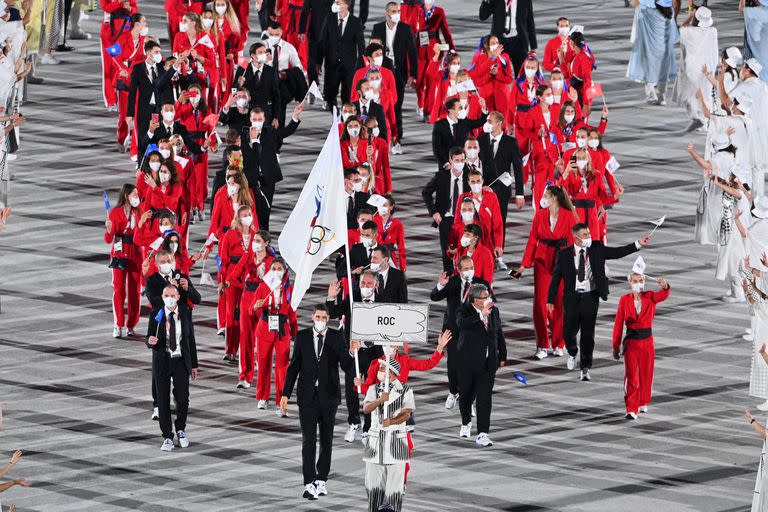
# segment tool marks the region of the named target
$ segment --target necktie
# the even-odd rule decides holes
[[[369,106],[366,105],[362,106],[362,116],[363,118],[367,118],[368,114],[368,107]]]
[[[278,54],[279,50],[278,51],[279,45],[278,46],[277,44],[273,46],[272,55],[272,60],[273,68],[277,70],[279,69],[279,64],[278,60],[279,60]]]
[[[494,138],[493,140],[492,138],[492,146],[493,156],[495,157],[497,152],[498,146],[498,139]]]
[[[323,347],[323,335],[318,333],[317,338],[317,359],[319,362],[322,353]]]
[[[156,68],[157,67],[153,66],[151,68],[150,78],[153,84],[154,84],[155,81],[157,77]]]
[[[470,282],[468,281],[463,281],[462,293],[461,298],[462,302],[466,301],[468,290],[469,290]]]
[[[166,282],[166,283],[170,283],[170,275],[166,276],[164,278]]]
[[[581,249],[579,252],[579,258],[577,275],[580,282],[583,282],[585,279],[585,250]]]
[[[383,292],[385,285],[384,279],[382,275],[380,273],[377,277],[377,278],[378,285],[380,292]]]
[[[453,214],[456,210],[459,193],[458,178],[453,177],[452,198],[452,204],[450,213]]]
[[[175,352],[177,347],[176,338],[176,334],[175,313],[171,311],[168,316],[169,328],[169,345],[171,352]]]
[[[260,75],[261,71],[260,70],[256,70],[254,74],[254,81],[255,87],[259,87],[260,83]]]
[[[348,200],[347,213],[349,215],[351,215],[354,211],[354,203],[353,196],[349,196]]]
[[[343,34],[343,19],[339,19],[338,28],[338,36],[340,40]]]
[[[370,262],[370,260],[372,256],[373,247],[370,247],[368,250],[368,259]]]

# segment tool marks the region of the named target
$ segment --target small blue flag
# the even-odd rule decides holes
[[[122,52],[121,46],[119,43],[115,43],[115,44],[106,48],[105,49],[105,50],[110,56],[115,57],[119,56]]]
[[[107,191],[103,191],[103,196],[104,206],[107,213],[108,215],[112,207],[111,206],[108,197]]]
[[[552,132],[548,132],[549,138],[551,143],[553,144],[557,144],[557,136],[556,134]]]
[[[525,385],[527,385],[527,380],[525,376],[520,373],[516,372],[513,372],[513,376],[520,382]]]
[[[164,308],[161,308],[158,312],[155,317],[155,319],[158,324],[163,321],[164,315]]]
[[[214,258],[217,264],[218,270],[220,272],[222,272],[222,264],[220,256],[217,253]]]
[[[154,152],[159,152],[159,149],[157,145],[155,144],[149,144],[146,149],[145,152],[144,157],[146,157],[149,153]]]

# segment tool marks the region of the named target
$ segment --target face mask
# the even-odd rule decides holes
[[[264,63],[267,61],[267,57],[266,53],[261,53],[256,56],[256,61],[259,63]]]
[[[374,127],[371,131],[371,134],[374,136],[372,137],[377,137],[380,135],[380,131],[378,127]]]
[[[239,187],[240,186],[232,184],[234,185],[229,185],[227,186],[227,190],[228,194],[230,197],[236,195],[239,189]]]
[[[204,29],[209,29],[212,27],[213,23],[213,19],[209,18],[205,18],[203,19],[202,20],[202,25]]]
[[[472,211],[462,211],[461,213],[461,217],[464,222],[470,222],[474,220],[474,212]]]
[[[591,247],[592,240],[591,237],[588,237],[581,240],[582,242],[582,246],[583,248],[587,248]]]
[[[548,104],[546,105],[550,105],[554,104],[554,96],[550,95],[550,96],[544,98],[544,103]]]
[[[152,55],[152,59],[155,64],[159,64],[162,60],[162,54],[158,53]]]
[[[363,95],[366,100],[372,100],[375,94],[374,91],[371,89],[366,90]]]
[[[377,56],[372,59],[375,66],[380,67],[382,66],[383,62],[383,56]]]
[[[178,247],[179,247],[178,243],[170,243],[169,246],[170,252],[175,253],[173,254],[177,253]]]
[[[528,78],[529,79],[534,77],[536,74],[536,70],[534,69],[525,68],[524,72],[527,79]]]
[[[188,30],[188,24],[183,22],[179,24],[179,31],[183,33],[186,33]]]
[[[160,149],[159,151],[161,155],[164,159],[168,159],[170,157],[171,151],[168,149]]]
[[[343,112],[342,115],[342,119],[345,123],[350,117],[352,117],[353,114],[348,112]]]
[[[570,27],[558,27],[558,31],[559,35],[564,37],[567,36],[570,30]]]
[[[378,89],[381,85],[381,80],[372,80],[371,79],[370,84],[374,89]]]
[[[456,162],[452,164],[453,171],[454,170],[457,174],[461,172],[462,172],[464,167],[464,163],[462,162]]]
[[[575,116],[574,114],[565,114],[564,117],[564,121],[565,119],[566,123],[570,123],[574,120]]]
[[[466,152],[468,158],[474,159],[477,158],[479,152],[477,149],[473,148],[472,149],[468,149]]]
[[[632,292],[637,293],[641,293],[644,289],[644,283],[633,283],[632,282],[631,287]]]
[[[140,199],[137,197],[132,197],[130,198],[129,199],[129,203],[131,207],[136,208],[138,207],[140,203]]]
[[[485,299],[483,303],[485,307],[486,307],[493,304],[493,300],[489,297],[490,298]]]
[[[366,287],[362,287],[360,288],[361,296],[364,298],[369,298],[373,296],[374,292],[374,288]]]
[[[170,181],[171,176],[169,172],[160,172],[159,174],[159,178],[161,183],[166,183]]]
[[[549,207],[551,204],[549,200],[545,197],[542,197],[540,200],[540,207],[543,209],[549,208]]]
[[[278,44],[279,44],[281,38],[277,36],[269,36],[268,39],[268,43],[270,47],[272,47]]]
[[[467,110],[463,109],[461,109],[458,113],[457,118],[460,119],[466,119],[467,117]]]
[[[394,23],[398,23],[400,20],[400,13],[396,13],[391,15],[390,16],[390,20]]]
[[[175,112],[173,111],[164,111],[162,114],[164,121],[168,122],[169,123],[173,121],[175,117]]]
[[[482,129],[484,133],[488,133],[488,134],[492,133],[493,129],[493,126],[488,122],[487,122],[483,125]]]
[[[591,139],[587,141],[587,145],[591,148],[596,150],[600,143],[600,142],[598,139]]]
[[[215,8],[216,12],[220,15],[224,15],[225,14],[227,9],[226,5],[222,6],[216,6]]]
[[[255,128],[260,129],[263,127],[264,121],[251,121],[251,127]]]
[[[474,269],[468,269],[470,270],[463,271],[461,274],[464,280],[467,281],[471,281],[474,276]]]
[[[248,99],[244,98],[238,98],[236,101],[236,103],[237,107],[242,109],[247,107],[249,103]]]
[[[381,269],[381,263],[372,263],[374,262],[370,263],[370,270],[374,272],[379,272]]]
[[[587,139],[582,138],[578,138],[577,137],[576,142],[578,148],[582,148],[586,146],[587,140]]]
[[[586,160],[577,160],[576,163],[577,166],[580,170],[585,168],[587,165],[588,161]]]
[[[460,243],[462,247],[468,247],[471,243],[471,237],[467,236],[462,236]]]
[[[199,104],[200,100],[200,96],[196,96],[194,97],[190,97],[190,103],[195,107]]]
[[[147,26],[145,26],[140,29],[140,34],[141,36],[145,36],[147,35],[149,31]]]
[[[241,222],[244,227],[250,227],[253,221],[253,215],[249,215],[241,218]]]
[[[364,186],[368,183],[369,179],[367,176],[361,176],[360,182],[362,186]]]
[[[161,165],[161,163],[156,161],[151,161],[149,164],[150,169],[153,171],[158,171]]]
[[[564,81],[562,80],[552,80],[550,84],[553,89],[559,90],[563,89]]]
[[[172,226],[170,225],[161,225],[163,226],[159,226],[159,229],[162,234],[164,234],[167,232],[172,230]]]
[[[168,309],[172,309],[176,307],[177,303],[177,299],[173,297],[163,297],[164,306],[168,308]]]
[[[458,64],[452,64],[451,66],[450,64],[449,70],[451,74],[457,74],[460,69],[460,65]]]
[[[356,137],[358,136],[360,132],[360,128],[348,128],[348,132],[351,137]]]
[[[483,187],[482,183],[473,183],[475,184],[470,184],[470,188],[473,193],[477,194],[481,192]]]
[[[160,273],[166,275],[170,274],[173,270],[175,266],[171,263],[163,263],[159,265],[159,267]]]
[[[493,44],[489,46],[489,51],[491,52],[495,52],[497,50],[498,46],[498,44]]]
[[[183,150],[183,146],[181,145],[175,145],[174,148],[175,154],[178,155],[182,154]]]
[[[324,321],[315,320],[314,323],[314,327],[316,331],[321,333],[325,331],[326,329],[327,323]]]
[[[363,186],[362,180],[357,182],[353,182],[352,187],[353,191],[355,192],[359,192],[362,190]]]
[[[339,13],[340,9],[338,4],[335,3],[331,5],[331,12],[334,13]]]
[[[386,206],[381,206],[379,207],[378,208],[378,212],[380,216],[384,216],[388,214],[389,212],[389,208]]]

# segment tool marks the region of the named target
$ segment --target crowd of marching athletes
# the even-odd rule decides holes
[[[618,247],[606,246],[610,210],[619,206],[624,193],[617,158],[609,151],[610,129],[597,56],[588,43],[589,28],[562,17],[551,20],[554,34],[539,49],[531,0],[480,0],[478,18],[492,23],[473,51],[461,55],[455,46],[448,13],[434,0],[387,2],[383,16],[367,33],[368,2],[347,0],[166,1],[167,27],[150,27],[135,0],[100,0],[104,102],[117,116],[117,144],[136,164],[135,182],[122,186],[116,206],[109,210],[104,240],[110,244],[115,338],[136,335],[143,292],[152,309],[146,339],[153,352],[153,419],[159,419],[165,452],[190,445],[185,431],[190,384],[199,372],[191,312],[202,299],[189,277],[194,266],[200,267],[201,283],[218,289],[218,333],[224,337],[223,361],[237,365],[236,389],[256,388],[257,409],[269,409],[273,381],[276,416],[283,417],[297,379],[305,498],[326,496],[335,413],[343,396],[348,414],[347,442],[364,441],[369,510],[400,510],[413,438],[415,400],[406,380],[411,370],[430,370],[448,353],[446,409],[461,409],[460,438],[471,437],[474,417],[478,446],[489,447],[491,400],[496,370],[505,365],[507,351],[492,284],[513,257],[505,230],[510,207],[531,212],[530,232],[518,267],[508,273],[517,280],[533,267],[532,316],[536,334],[535,359],[559,358],[584,381],[590,381],[598,305],[608,294],[605,260],[624,257],[650,244],[650,235]],[[746,337],[755,343],[750,393],[768,401],[768,338],[768,258],[768,198],[763,195],[768,133],[765,38],[766,0],[741,0],[746,30],[744,48],[719,49],[711,9],[689,3],[686,17],[671,0],[636,0],[627,78],[644,83],[647,103],[665,106],[667,84],[674,84],[674,98],[691,118],[690,131],[706,132],[704,155],[687,148],[704,170],[704,183],[697,209],[696,240],[718,246],[717,278],[729,280],[728,304],[749,301],[752,318]],[[349,247],[336,256],[337,279],[329,284],[326,303],[314,306],[311,328],[301,329],[291,303],[290,270],[273,245],[269,216],[274,204],[288,202],[278,189],[283,177],[279,158],[285,141],[297,131],[305,104],[338,110]],[[366,346],[349,339],[350,302],[408,303],[406,230],[391,162],[409,149],[403,125],[403,99],[414,89],[419,120],[432,125],[432,151],[437,168],[420,193],[438,239],[442,271],[429,299],[446,302],[442,332],[435,353],[426,360],[409,357],[407,345],[387,359],[379,346]],[[670,296],[669,282],[658,277],[658,290],[646,289],[645,261],[638,256],[628,277],[629,292],[619,300],[612,340],[613,356],[624,359],[626,419],[648,412],[654,368],[653,322],[656,305]],[[207,239],[198,251],[189,246],[190,226],[208,221]],[[171,388],[176,402],[175,425],[169,409]],[[327,328],[332,320],[341,320],[341,331]],[[257,11],[260,32],[249,27]],[[318,425],[321,451],[315,462]]]

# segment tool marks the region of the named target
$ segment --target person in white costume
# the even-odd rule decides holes
[[[713,150],[712,156],[708,159],[702,156],[693,148],[693,144],[689,143],[687,147],[688,151],[694,159],[705,171],[705,177],[697,205],[694,240],[703,245],[717,245],[720,226],[720,220],[722,216],[722,199],[723,191],[714,184],[712,180],[708,178],[708,172],[723,179],[727,180],[735,164],[735,149],[732,145],[727,134],[718,132],[712,139],[711,145]],[[705,153],[709,152],[708,148]]]

